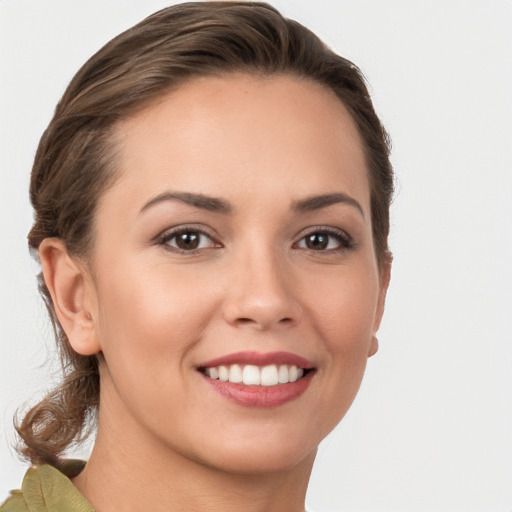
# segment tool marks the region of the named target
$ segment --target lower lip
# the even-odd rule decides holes
[[[229,400],[241,406],[260,408],[274,408],[285,404],[300,397],[307,389],[315,372],[310,371],[303,377],[296,382],[271,386],[249,386],[221,381],[204,376],[207,383],[217,392]]]

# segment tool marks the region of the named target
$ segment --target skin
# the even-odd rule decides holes
[[[98,512],[118,510],[189,511],[203,510],[296,512],[303,510],[306,488],[318,444],[343,417],[357,393],[368,358],[377,351],[376,332],[380,324],[389,277],[389,261],[378,267],[372,238],[369,187],[361,141],[350,115],[333,93],[319,85],[289,76],[259,77],[236,75],[199,79],[171,93],[117,126],[114,136],[120,177],[100,200],[96,216],[93,252],[88,263],[69,256],[60,240],[46,239],[39,253],[59,318],[76,352],[100,355],[101,401],[97,442],[87,467],[74,481]],[[233,403],[210,388],[196,368],[199,363],[242,350],[261,352],[288,351],[312,361],[316,370],[307,391],[298,398],[279,407],[267,409],[246,407]],[[214,212],[173,199],[150,202],[167,192],[205,195],[229,203],[232,212]],[[181,252],[168,231],[180,225],[204,232],[198,250]],[[293,206],[303,199],[339,192],[352,200],[299,211]],[[327,248],[308,245],[306,235],[326,233],[330,229]]]

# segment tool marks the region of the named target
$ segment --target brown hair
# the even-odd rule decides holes
[[[361,72],[354,64],[332,52],[310,31],[295,21],[283,18],[273,7],[263,3],[225,1],[181,4],[161,10],[112,40],[87,61],[74,77],[57,106],[55,113],[39,144],[32,172],[30,195],[36,219],[28,237],[30,247],[35,250],[44,238],[57,237],[63,240],[69,252],[78,257],[86,258],[92,243],[92,224],[98,199],[115,180],[115,158],[109,140],[114,125],[165,93],[196,77],[241,72],[256,74],[289,74],[320,83],[334,92],[350,112],[364,141],[370,185],[373,238],[377,257],[381,264],[388,251],[389,209],[393,187],[387,135],[375,112]],[[91,424],[99,402],[99,378],[97,356],[80,356],[73,351],[55,313],[49,292],[40,274],[39,288],[47,306],[60,350],[64,374],[63,382],[27,413],[17,430],[24,443],[19,452],[33,461],[55,464],[59,455],[71,444],[83,438],[85,425]]]

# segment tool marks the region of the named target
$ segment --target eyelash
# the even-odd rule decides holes
[[[351,250],[355,248],[355,244],[353,239],[349,234],[342,230],[336,228],[319,226],[310,229],[307,233],[303,234],[299,241],[293,245],[297,246],[308,238],[313,235],[328,236],[326,237],[334,239],[338,242],[338,247],[334,248],[317,250],[306,247],[301,247],[301,249],[316,253],[321,253],[336,254]],[[329,240],[327,244],[330,244]]]
[[[223,246],[218,242],[207,232],[194,226],[184,226],[165,232],[156,239],[158,245],[164,246],[167,250],[190,255],[195,254],[202,250],[210,248],[222,248]],[[302,235],[298,242],[294,243],[293,247],[309,251],[315,253],[325,253],[332,254],[341,253],[355,248],[355,244],[351,236],[344,231],[336,228],[319,226],[312,228],[306,233]],[[171,240],[187,233],[193,235],[199,235],[199,245],[201,245],[201,237],[205,237],[209,239],[210,243],[208,247],[197,247],[189,250],[177,247],[170,244]],[[321,236],[325,236],[329,239],[335,239],[338,244],[337,248],[318,249],[314,249],[307,247],[300,247],[301,242],[307,244],[307,238],[314,235]],[[328,240],[328,245],[332,242]]]
[[[193,226],[184,226],[165,232],[157,238],[157,244],[164,246],[167,250],[184,254],[195,254],[204,249],[217,247],[218,248],[222,247],[221,243],[216,242],[214,238],[208,233],[203,230]],[[210,241],[210,247],[200,247],[189,250],[170,245],[171,240],[185,234],[199,235],[199,245],[201,242],[201,237],[207,237]]]

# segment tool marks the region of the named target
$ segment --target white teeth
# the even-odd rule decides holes
[[[235,364],[230,366],[229,373],[229,382],[234,383],[241,383],[243,380],[242,370],[240,366],[237,364]]]
[[[229,380],[229,371],[227,367],[225,366],[220,366],[218,367],[219,379],[220,381],[224,381],[225,382]]]
[[[218,379],[219,377],[219,372],[218,368],[214,367],[210,367],[212,368],[208,368],[207,374],[210,378],[214,379]]]
[[[246,385],[260,385],[261,382],[260,371],[258,367],[253,365],[246,365],[243,370],[243,383]]]
[[[271,365],[261,368],[261,386],[276,386],[279,382],[278,374],[278,370],[276,365]]]
[[[298,381],[298,370],[297,366],[293,365],[289,367],[289,382],[295,382],[297,379]]]
[[[268,387],[295,382],[304,376],[304,370],[294,365],[268,365],[263,367],[259,367],[255,365],[248,365],[242,366],[237,364],[227,366],[209,367],[204,370],[204,373],[211,378],[219,381],[243,384],[249,386],[264,386]]]
[[[289,381],[289,374],[288,367],[285,365],[281,365],[279,368],[278,378],[278,382],[281,383],[288,383]]]

